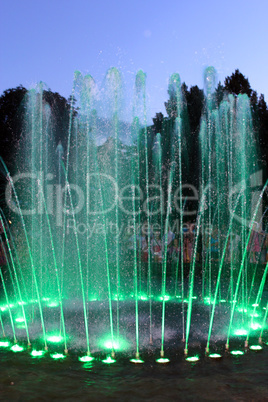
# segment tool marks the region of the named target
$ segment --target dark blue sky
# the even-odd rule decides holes
[[[169,76],[177,71],[188,86],[197,85],[203,88],[203,71],[206,66],[213,65],[218,73],[218,79],[222,81],[237,68],[248,78],[253,89],[265,94],[266,102],[268,98],[268,82],[267,78],[268,54],[268,31],[267,26],[268,0],[227,0],[220,2],[209,0],[138,0],[134,1],[122,0],[23,0],[1,0],[0,19],[0,45],[1,53],[0,76],[0,94],[4,90],[21,84],[28,88],[32,88],[36,82],[43,81],[53,90],[67,97],[71,94],[74,70],[92,74],[100,88],[107,69],[113,66],[120,68],[126,87],[126,101],[131,111],[132,91],[136,72],[140,69],[147,73],[148,118],[154,117],[155,113],[161,111],[165,114],[164,101],[168,99],[167,88]]]

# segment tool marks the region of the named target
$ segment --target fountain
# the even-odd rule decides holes
[[[97,99],[94,79],[89,75],[75,74],[69,119],[69,130],[62,142],[55,143],[53,112],[43,100],[44,84],[28,92],[24,131],[19,149],[16,175],[11,177],[7,169],[8,185],[6,191],[9,219],[2,212],[1,220],[7,264],[5,270],[0,271],[2,285],[0,315],[2,338],[0,346],[18,353],[28,347],[35,358],[50,353],[53,359],[64,359],[68,353],[76,353],[82,362],[89,362],[98,357],[106,363],[113,363],[122,351],[135,363],[142,363],[145,356],[152,353],[159,363],[166,363],[180,353],[191,362],[196,362],[202,354],[216,359],[227,353],[239,355],[249,348],[259,350],[267,340],[267,276],[268,266],[252,259],[251,247],[257,235],[262,240],[262,197],[267,185],[262,186],[262,178],[257,164],[256,141],[253,134],[249,100],[246,95],[228,96],[216,107],[214,98],[215,70],[209,66],[204,75],[206,99],[200,124],[199,187],[184,183],[187,169],[187,149],[185,105],[179,74],[170,77],[169,92],[175,106],[173,119],[164,119],[157,133],[147,126],[146,103],[146,75],[140,70],[136,77],[132,123],[128,124],[121,120],[122,85],[120,71],[111,67],[106,76],[106,92],[102,103]],[[190,200],[195,204],[194,221],[188,221]],[[183,197],[186,186],[193,192]]]

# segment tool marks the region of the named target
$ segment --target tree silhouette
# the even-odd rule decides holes
[[[242,94],[246,94],[250,97],[251,97],[252,91],[250,84],[247,78],[237,69],[236,68],[235,73],[234,73],[230,76],[226,77],[225,81],[224,82],[226,91],[230,93],[235,95]]]

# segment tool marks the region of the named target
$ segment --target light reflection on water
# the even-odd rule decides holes
[[[0,351],[1,370],[0,383],[0,400],[47,400],[51,399],[88,400],[107,399],[111,398],[123,400],[196,400],[235,400],[240,397],[244,400],[256,400],[256,395],[260,401],[268,399],[267,385],[268,363],[268,350],[266,349],[260,353],[249,352],[243,356],[231,357],[225,357],[219,361],[202,358],[197,363],[190,363],[181,358],[172,355],[168,365],[159,365],[154,361],[153,356],[146,356],[144,365],[133,365],[123,356],[119,356],[116,362],[112,365],[105,365],[99,359],[89,363],[82,363],[78,361],[77,356],[69,356],[64,360],[55,361],[46,356],[39,360],[31,358],[26,352],[17,354],[7,351]]]

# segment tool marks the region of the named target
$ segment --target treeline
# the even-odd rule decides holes
[[[217,107],[230,93],[236,97],[240,94],[247,94],[250,100],[254,130],[258,139],[260,158],[259,164],[267,171],[268,161],[268,110],[263,94],[258,95],[256,91],[252,89],[248,79],[238,69],[230,76],[226,77],[224,84],[220,82],[217,86],[214,93],[214,107]],[[18,148],[18,144],[23,132],[23,123],[26,109],[25,96],[28,90],[21,85],[15,88],[5,90],[0,98],[0,154],[11,172],[14,166],[14,159]],[[184,111],[185,129],[188,133],[182,141],[187,142],[186,146],[189,150],[187,157],[184,163],[193,166],[198,164],[199,136],[199,129],[201,118],[204,108],[204,104],[205,96],[204,91],[197,86],[193,86],[189,88],[184,82],[181,87],[184,104]],[[48,90],[42,90],[42,101],[48,104],[53,112],[51,116],[53,120],[55,147],[60,140],[64,144],[66,142],[69,125],[69,119],[71,107],[71,98],[66,99],[59,94]],[[162,113],[157,113],[153,120],[153,125],[148,128],[149,137],[149,146],[153,146],[154,138],[157,133],[161,133],[161,138],[163,153],[167,161],[169,159],[170,141],[170,135],[177,113],[176,98],[172,91],[168,91],[169,98],[165,104],[165,106],[168,117],[164,117]],[[193,174],[192,170],[189,174]]]

